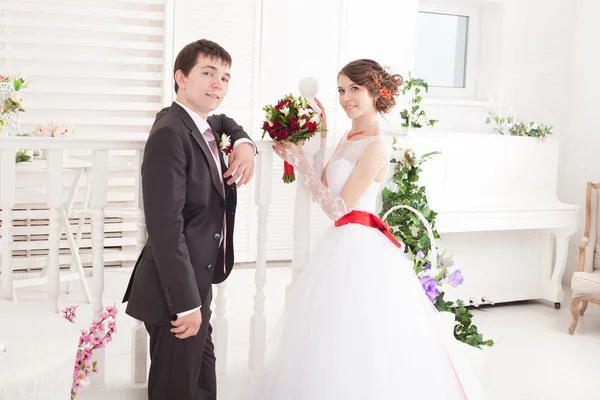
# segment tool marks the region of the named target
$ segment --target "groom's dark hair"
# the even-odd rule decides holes
[[[225,49],[215,42],[205,39],[200,39],[185,46],[178,54],[174,66],[174,75],[177,70],[182,70],[183,74],[187,77],[192,68],[196,65],[198,57],[201,55],[208,58],[221,61],[228,66],[232,66],[232,59],[230,54]],[[175,81],[174,88],[175,92],[178,93],[178,85]]]

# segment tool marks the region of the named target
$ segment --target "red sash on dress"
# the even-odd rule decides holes
[[[353,210],[342,217],[335,222],[335,226],[338,227],[351,223],[359,224],[365,226],[379,229],[384,235],[388,237],[396,247],[401,248],[402,246],[389,230],[389,226],[374,214],[365,211],[361,211]]]

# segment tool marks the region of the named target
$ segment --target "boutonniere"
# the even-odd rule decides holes
[[[215,134],[215,138],[217,142],[219,148],[225,155],[229,155],[231,153],[232,149],[231,141],[229,136],[223,133],[224,134],[217,134],[219,133]]]

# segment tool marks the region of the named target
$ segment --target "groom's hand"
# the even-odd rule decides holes
[[[223,176],[226,178],[232,177],[226,182],[230,185],[235,182],[237,182],[237,187],[239,187],[250,182],[253,176],[254,168],[254,159],[255,153],[253,144],[249,143],[241,143],[233,149],[229,156],[229,167]]]
[[[170,331],[175,334],[176,338],[183,339],[194,336],[198,333],[202,320],[201,310],[197,308],[197,310],[183,317],[178,317],[175,321],[171,321],[171,323],[174,327]]]

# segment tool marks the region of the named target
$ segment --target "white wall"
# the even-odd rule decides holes
[[[577,232],[571,240],[567,272],[564,279],[570,281],[571,274],[577,269],[578,244],[583,235],[585,216],[585,186],[587,181],[600,182],[600,140],[598,124],[596,120],[599,113],[597,96],[600,91],[599,73],[600,69],[600,27],[597,16],[600,15],[600,2],[593,0],[578,0],[575,8],[573,37],[570,44],[571,51],[561,56],[569,61],[570,70],[561,83],[568,90],[561,102],[563,112],[567,113],[561,135],[565,138],[562,149],[562,163],[559,182],[559,196],[564,201],[579,205],[581,210],[578,220],[579,224]]]
[[[371,58],[390,68],[392,72],[401,74],[404,78],[408,79],[408,70],[414,70],[416,33],[418,12],[418,0],[373,0],[366,2],[362,0],[344,0],[347,5],[347,24],[342,57],[339,68],[351,60],[362,58]],[[396,108],[385,116],[381,123],[382,128],[387,131],[398,131],[402,122],[398,113],[406,106],[403,98],[398,98]],[[341,120],[337,128],[342,130],[350,128],[350,122],[339,106],[338,113]]]
[[[555,135],[564,136],[567,116],[566,108],[570,103],[568,86],[563,84],[570,71],[570,60],[573,41],[572,33],[575,26],[574,13],[574,2],[562,0],[506,0],[504,11],[501,78],[504,96],[515,99],[515,113],[517,118],[540,120],[555,127]]]
[[[577,245],[581,238],[584,218],[585,182],[589,180],[600,180],[600,171],[595,150],[600,144],[600,139],[594,136],[594,124],[589,122],[597,113],[593,99],[600,89],[597,79],[597,72],[600,66],[597,39],[600,35],[600,28],[595,17],[600,11],[600,4],[590,0],[567,1],[563,0],[508,0],[504,2],[503,21],[501,79],[504,96],[514,99],[515,117],[545,122],[553,126],[554,135],[562,139],[561,150],[561,165],[559,170],[558,197],[561,201],[582,206],[578,219],[578,231],[571,240],[565,282],[569,282],[577,262]]]

